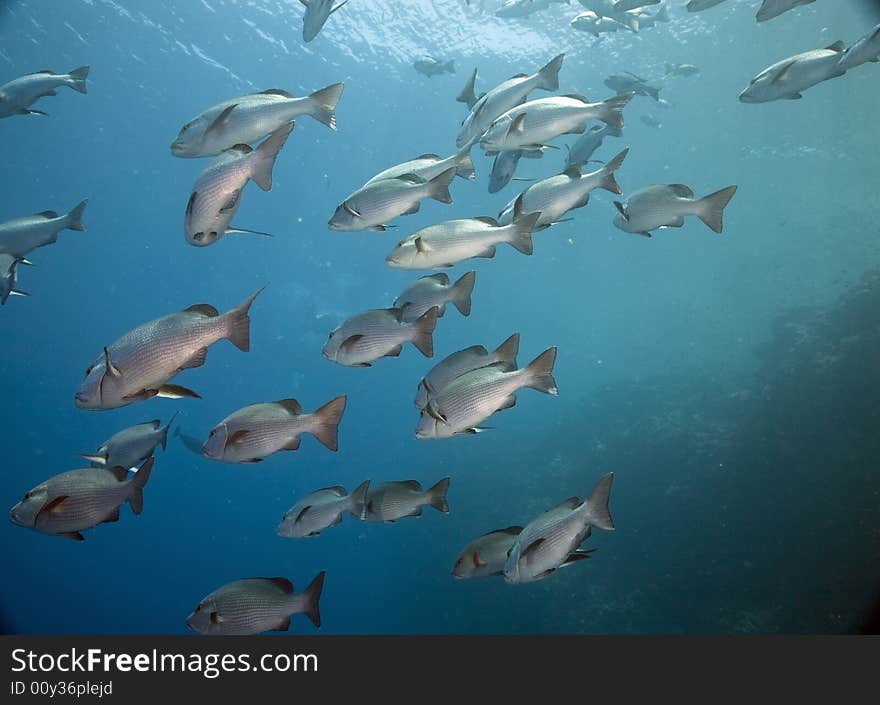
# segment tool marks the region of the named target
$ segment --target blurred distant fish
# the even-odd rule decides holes
[[[295,124],[291,122],[280,127],[265,140],[255,150],[244,143],[223,151],[200,175],[194,186],[185,211],[184,230],[186,241],[193,246],[202,247],[214,244],[225,234],[243,232],[259,234],[267,234],[241,228],[231,227],[230,222],[237,212],[241,202],[241,194],[249,179],[266,192],[272,188],[272,171],[277,157]]]
[[[697,12],[705,10],[718,5],[726,0],[690,0],[686,6],[687,12]]]
[[[394,307],[402,310],[402,321],[409,322],[416,320],[431,308],[436,306],[439,312],[438,316],[443,317],[447,303],[452,302],[462,315],[466,316],[470,315],[471,307],[471,297],[475,281],[475,272],[471,271],[462,275],[455,283],[451,284],[448,276],[444,272],[426,276],[419,279],[407,287],[394,301]]]
[[[691,64],[676,64],[666,62],[666,75],[686,77],[700,73],[700,68]]]
[[[548,9],[552,3],[564,3],[569,4],[570,0],[504,0],[503,6],[494,13],[499,17],[512,18],[525,17],[537,12]]]
[[[740,101],[746,103],[762,103],[777,100],[795,100],[803,98],[802,91],[824,81],[841,76],[847,72],[841,61],[845,56],[843,42],[837,41],[823,49],[813,50],[784,59],[770,66],[753,78],[739,96]]]
[[[119,521],[119,507],[127,501],[135,515],[141,514],[143,504],[143,489],[151,474],[153,459],[149,458],[129,480],[128,469],[120,467],[111,469],[95,468],[72,470],[52,477],[26,493],[21,501],[11,509],[10,518],[13,524],[47,534],[64,536],[79,541],[84,540],[81,532],[102,523]]]
[[[665,3],[653,14],[645,11],[645,9],[629,11],[635,13],[637,18],[640,29],[648,29],[659,23],[669,23],[671,20],[668,11],[668,7]]]
[[[584,164],[588,162],[596,150],[602,145],[605,136],[622,137],[622,131],[604,124],[602,125],[594,125],[588,130],[568,149],[567,162],[566,166],[571,166],[577,164]]]
[[[839,68],[843,70],[848,70],[867,62],[876,62],[880,61],[880,23],[873,30],[850,46],[844,53],[839,62]]]
[[[594,11],[588,11],[579,14],[572,19],[570,23],[573,29],[588,33],[598,38],[607,33],[614,33],[620,31],[637,31],[639,25],[625,24],[611,17],[598,16]]]
[[[366,496],[370,481],[368,480],[359,485],[349,496],[344,487],[336,486],[315,491],[300,499],[283,517],[276,531],[277,535],[286,538],[297,538],[317,536],[325,529],[341,523],[343,514],[348,512],[357,516],[365,502]]]
[[[475,82],[477,74],[477,67],[473,71],[464,87],[456,98],[456,102],[465,103],[470,111],[479,98],[475,95]]]
[[[240,144],[253,144],[301,115],[307,115],[335,130],[336,126],[335,108],[343,92],[344,84],[337,83],[317,91],[306,97],[297,98],[282,89],[271,89],[231,99],[208,108],[183,126],[171,147],[172,154],[177,157],[192,158],[218,155],[225,150]]]
[[[484,535],[469,543],[461,552],[452,569],[452,575],[458,579],[466,579],[502,575],[507,557],[523,527],[519,526],[512,526],[504,529],[497,530]]]
[[[73,70],[67,74],[57,74],[50,70],[45,70],[23,76],[0,86],[0,118],[16,115],[48,115],[44,111],[30,108],[40,97],[57,95],[56,87],[66,86],[83,94],[87,93],[86,80],[90,66],[84,66]]]
[[[254,635],[268,631],[288,631],[292,614],[304,613],[317,628],[321,625],[319,605],[325,574],[322,570],[302,593],[295,593],[293,584],[284,577],[241,579],[227,584],[207,595],[187,618],[187,627],[193,631],[208,635]]]
[[[470,155],[471,145],[466,145],[464,148],[444,159],[433,153],[424,154],[412,160],[391,167],[377,174],[366,182],[365,186],[378,181],[394,178],[398,178],[407,174],[413,174],[426,181],[430,181],[451,168],[455,168],[455,174],[461,178],[471,180],[475,178],[474,166]]]
[[[629,72],[611,75],[605,79],[604,83],[609,89],[616,91],[618,94],[631,93],[653,98],[656,102],[660,100],[659,93],[661,88],[650,85],[647,81]]]
[[[409,341],[426,357],[433,357],[433,335],[439,310],[434,306],[414,322],[403,322],[403,310],[395,308],[366,311],[347,320],[330,333],[322,351],[323,358],[345,366],[370,367],[371,363],[382,357],[395,357],[400,355],[404,343]]]
[[[338,448],[338,429],[346,404],[346,396],[339,396],[312,413],[304,413],[297,400],[289,398],[274,402],[253,404],[237,410],[225,418],[212,429],[202,449],[202,453],[205,457],[227,463],[255,463],[274,453],[281,451],[294,451],[300,448],[302,434],[307,433],[312,435],[328,449],[335,452]]]
[[[335,0],[299,0],[305,7],[305,12],[303,20],[303,38],[305,42],[309,42],[313,40],[321,30],[326,22],[330,15],[338,10],[346,4],[349,0],[342,0],[340,3]]]
[[[59,215],[54,211],[49,210],[0,223],[0,254],[8,254],[21,259],[34,249],[55,243],[59,232],[66,229],[85,232],[86,228],[82,220],[83,212],[88,202],[86,198],[64,215]]]
[[[416,71],[428,77],[431,77],[445,73],[455,74],[454,60],[450,60],[446,62],[441,61],[433,57],[428,56],[414,61],[413,66]]]
[[[659,4],[662,0],[619,0],[613,3],[614,11],[617,12],[625,12],[648,6]]]
[[[451,478],[445,477],[424,492],[420,483],[413,480],[388,482],[370,487],[365,499],[355,516],[363,521],[391,523],[406,517],[417,517],[422,515],[422,506],[429,506],[442,513],[450,513],[447,501],[447,493]]]
[[[102,444],[95,453],[81,455],[96,467],[104,467],[108,468],[119,467],[130,469],[135,467],[155,453],[155,448],[161,444],[162,448],[166,450],[168,431],[175,418],[176,414],[171,417],[166,425],[162,427],[160,419],[135,425],[119,431]]]
[[[650,237],[652,231],[658,228],[683,227],[685,215],[696,215],[714,232],[721,233],[723,226],[723,211],[735,193],[737,186],[730,186],[699,199],[695,198],[692,189],[682,184],[650,186],[631,195],[625,203],[614,201],[619,213],[614,220],[614,225],[626,232],[639,234]]]
[[[0,305],[4,305],[10,296],[20,296],[27,297],[29,294],[17,288],[18,284],[17,268],[19,264],[24,264],[28,265],[32,264],[29,260],[11,255],[7,254],[0,254]]]
[[[796,7],[813,3],[816,0],[763,0],[762,4],[758,10],[756,16],[757,22],[763,22],[774,18]]]
[[[642,123],[649,127],[656,128],[662,127],[661,121],[652,114],[646,113],[640,117]]]

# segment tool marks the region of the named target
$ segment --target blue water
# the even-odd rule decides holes
[[[670,1],[671,23],[595,41],[567,25],[580,6],[560,4],[522,21],[493,18],[494,2],[355,0],[332,17],[315,41],[303,45],[298,1],[31,0],[0,4],[0,83],[31,71],[92,65],[86,97],[65,89],[35,106],[51,114],[2,120],[3,171],[0,221],[50,208],[62,212],[87,196],[86,233],[64,231],[55,245],[33,252],[19,283],[33,297],[11,299],[0,312],[0,391],[4,454],[0,491],[8,507],[47,477],[85,464],[79,457],[125,426],[178,412],[182,431],[201,438],[224,416],[246,404],[294,396],[309,411],[341,393],[349,396],[336,455],[307,437],[297,453],[278,453],[259,465],[226,465],[202,459],[171,438],[146,488],[144,513],[89,530],[82,544],[0,523],[0,618],[6,631],[37,633],[183,633],[187,615],[203,596],[230,580],[254,576],[287,576],[298,589],[326,569],[321,633],[839,632],[854,629],[880,581],[880,487],[877,439],[880,331],[876,117],[880,68],[870,63],[807,91],[803,100],[746,106],[735,99],[751,77],[781,58],[843,40],[848,46],[879,21],[867,2],[820,0],[760,26],[753,20],[758,1],[734,0],[697,15]],[[478,270],[471,316],[450,309],[437,327],[433,362],[411,347],[366,369],[335,366],[319,354],[328,332],[361,309],[385,307],[420,273],[390,270],[382,260],[400,238],[442,219],[496,214],[525,184],[516,181],[494,196],[485,189],[491,162],[474,148],[477,182],[454,181],[452,206],[429,201],[387,233],[329,231],[325,224],[339,202],[376,172],[426,152],[450,154],[466,108],[453,100],[476,65],[480,92],[519,72],[531,73],[562,50],[561,92],[608,98],[603,78],[626,69],[659,82],[668,108],[637,96],[626,110],[624,137],[607,140],[595,158],[608,159],[627,145],[631,152],[617,176],[626,194],[653,183],[686,182],[700,195],[737,183],[721,237],[694,220],[646,239],[614,229],[612,195],[598,190],[571,221],[536,235],[533,257],[502,246],[495,258],[461,263],[449,275]],[[234,234],[203,250],[185,244],[181,221],[192,184],[207,161],[175,159],[167,148],[183,122],[220,100],[273,86],[301,94],[344,80],[337,132],[302,117],[278,160],[270,194],[248,185],[235,225],[274,233],[274,238]],[[226,311],[265,284],[253,308],[250,353],[221,342],[209,349],[207,364],[174,379],[202,394],[202,400],[156,399],[108,412],[76,410],[72,395],[101,349],[138,324],[203,301]],[[490,419],[491,433],[442,441],[416,441],[413,399],[418,381],[442,356],[477,343],[492,349],[513,332],[521,333],[520,364],[557,345],[558,399],[523,389],[515,408]],[[509,586],[500,578],[456,582],[449,573],[461,547],[487,530],[523,523],[572,494],[582,496],[607,471],[616,472],[611,504],[617,531],[593,533],[594,558],[532,585]],[[386,526],[346,520],[315,538],[285,541],[274,534],[279,517],[302,495],[328,485],[415,479],[426,485],[450,475],[449,516],[432,511]],[[562,170],[565,150],[552,150],[541,160],[522,160],[518,175],[542,178]],[[422,54],[455,60],[458,72],[427,79],[410,65]],[[700,65],[694,78],[662,78],[666,61]],[[299,615],[290,632],[316,631]],[[663,122],[657,130],[638,119],[647,112]]]

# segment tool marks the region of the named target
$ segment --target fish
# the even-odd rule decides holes
[[[321,626],[319,604],[326,572],[322,570],[302,593],[295,593],[293,584],[284,577],[240,579],[224,585],[203,598],[186,620],[187,627],[192,631],[205,635],[254,635],[269,631],[288,631],[291,616],[300,613],[305,614],[316,628]]]
[[[433,274],[421,278],[410,285],[394,300],[393,307],[402,310],[402,321],[409,322],[416,320],[433,307],[438,307],[438,317],[442,317],[445,313],[446,304],[451,302],[463,316],[469,316],[471,309],[471,297],[475,281],[476,272],[471,271],[462,275],[455,283],[451,284],[448,276],[444,273]]]
[[[841,70],[848,70],[867,62],[876,62],[880,61],[880,23],[867,34],[858,40],[852,45],[846,49],[839,61],[838,66]]]
[[[370,481],[368,480],[359,485],[351,494],[347,493],[344,487],[337,486],[320,489],[305,496],[286,512],[276,530],[277,535],[284,538],[299,538],[317,536],[325,529],[340,524],[344,513],[359,513],[366,500],[366,496]]]
[[[503,571],[505,581],[512,584],[530,583],[547,577],[564,565],[577,561],[579,553],[581,558],[589,557],[590,552],[578,552],[578,547],[589,536],[592,526],[609,532],[615,529],[608,507],[614,473],[608,473],[601,478],[583,503],[574,497],[543,514],[525,526],[518,536],[506,560]]]
[[[585,96],[574,94],[529,101],[510,110],[498,118],[480,140],[480,144],[489,156],[502,150],[519,149],[536,149],[547,144],[551,140],[564,134],[580,134],[586,132],[586,123],[592,119],[598,119],[614,128],[623,128],[623,110],[634,94],[628,93],[597,103],[590,103]]]
[[[671,19],[668,13],[668,6],[665,4],[660,7],[656,13],[652,14],[647,12],[643,9],[629,11],[636,14],[640,29],[648,29],[659,23],[669,23]]]
[[[565,53],[556,56],[536,73],[531,75],[519,74],[493,88],[478,99],[465,119],[455,144],[461,149],[467,144],[476,142],[489,128],[498,117],[514,107],[521,104],[532,90],[540,89],[548,91],[556,91],[559,87],[558,75],[564,59]]]
[[[507,557],[523,527],[519,526],[511,526],[506,528],[493,531],[482,536],[469,543],[461,552],[452,569],[452,576],[458,579],[467,579],[502,575]]]
[[[764,0],[757,12],[756,17],[757,22],[763,22],[774,18],[796,7],[811,4],[816,0]]]
[[[746,103],[763,103],[781,99],[790,100],[801,99],[803,91],[821,82],[846,74],[846,68],[841,65],[845,48],[843,42],[837,41],[825,48],[802,53],[782,60],[770,66],[751,79],[750,84],[739,94],[739,101]]]
[[[7,254],[0,254],[0,305],[5,305],[10,296],[19,296],[26,297],[31,295],[19,289],[18,288],[18,278],[17,269],[19,264],[32,265],[30,261],[26,259]]]
[[[658,128],[662,127],[662,123],[657,117],[650,113],[646,113],[641,116],[640,117],[641,122],[647,126],[653,128]]]
[[[544,149],[539,150],[512,150],[499,152],[495,157],[489,181],[488,189],[491,194],[499,191],[512,181],[534,181],[534,178],[527,178],[513,177],[520,159],[524,157],[533,159],[542,158]]]
[[[485,430],[478,425],[496,412],[510,408],[516,404],[515,393],[520,389],[527,387],[555,397],[559,393],[552,372],[556,357],[556,347],[551,347],[544,351],[527,366],[518,370],[511,370],[503,363],[477,369],[462,375],[448,384],[431,397],[422,412],[416,429],[416,438],[423,440],[447,438],[462,435],[472,435]]]
[[[309,42],[313,40],[321,30],[326,22],[330,15],[338,10],[346,4],[349,0],[343,0],[339,3],[334,0],[300,0],[301,4],[305,7],[305,12],[303,20],[303,38],[305,42]]]
[[[103,352],[86,370],[85,378],[75,395],[75,404],[79,409],[102,410],[117,408],[157,396],[169,398],[198,397],[196,393],[181,386],[168,384],[181,370],[203,366],[205,362],[208,347],[221,339],[226,339],[244,353],[250,349],[250,323],[249,310],[262,288],[232,310],[222,315],[210,304],[196,304],[183,311],[164,316],[136,327],[108,347],[104,347]]]
[[[60,215],[54,211],[48,210],[33,215],[21,217],[0,223],[0,254],[8,254],[20,259],[24,257],[34,249],[55,243],[61,230],[86,231],[82,218],[88,199],[84,199],[70,210],[67,214]]]
[[[613,3],[614,11],[620,13],[634,10],[653,5],[659,4],[662,0],[619,0]]]
[[[439,310],[433,306],[419,318],[411,322],[403,322],[403,310],[396,308],[368,310],[347,320],[329,334],[322,351],[323,358],[344,366],[370,367],[371,363],[382,357],[396,357],[400,355],[404,343],[409,341],[427,358],[433,357],[433,335]]]
[[[477,74],[477,68],[474,69],[463,89],[461,91],[456,98],[456,102],[465,103],[470,111],[480,97],[481,98],[483,94],[478,98],[475,94],[475,82]]]
[[[431,77],[445,73],[453,74],[456,72],[454,64],[454,60],[444,62],[433,57],[427,56],[413,62],[413,66],[417,72],[429,77]]]
[[[241,194],[249,179],[265,192],[271,190],[273,168],[277,157],[295,124],[290,122],[278,128],[255,149],[245,144],[237,145],[222,152],[200,175],[196,181],[186,207],[184,222],[185,239],[191,246],[204,247],[216,243],[224,234],[245,232],[267,234],[230,226],[230,222],[235,216],[241,203]]]
[[[429,399],[436,395],[452,382],[468,372],[494,365],[506,371],[516,370],[517,366],[516,360],[519,344],[519,333],[513,333],[490,354],[483,345],[472,346],[451,354],[436,365],[420,381],[414,404],[421,411],[427,406]]]
[[[83,94],[87,93],[86,79],[90,70],[90,66],[83,66],[64,74],[58,74],[50,70],[40,71],[17,78],[0,86],[0,118],[9,117],[15,115],[39,115],[48,116],[47,112],[29,107],[42,97],[57,95],[57,88],[65,86]]]
[[[690,0],[686,6],[687,12],[697,12],[705,10],[718,5],[726,0]]]
[[[638,31],[638,25],[637,21],[626,24],[614,18],[605,16],[600,16],[593,11],[588,11],[579,14],[572,19],[570,23],[571,27],[576,30],[588,33],[598,38],[603,34],[627,30],[630,31]]]
[[[348,196],[338,207],[328,222],[328,229],[339,231],[367,230],[372,231],[386,231],[389,221],[400,215],[412,214],[419,211],[421,198],[430,198],[446,204],[453,203],[448,187],[458,170],[457,167],[451,167],[428,181],[414,174],[405,174],[392,178],[387,178],[367,184]]]
[[[445,477],[424,492],[420,483],[414,480],[387,482],[370,487],[363,503],[356,509],[355,516],[362,521],[392,523],[402,518],[422,516],[422,506],[429,506],[442,513],[449,513],[447,493],[451,478]]]
[[[608,77],[604,80],[604,84],[610,89],[615,91],[619,94],[634,93],[634,94],[649,97],[659,102],[660,98],[659,95],[661,88],[649,84],[646,80],[628,72],[621,74],[614,74]]]
[[[288,398],[274,402],[253,404],[239,409],[223,419],[212,429],[201,450],[203,457],[228,463],[257,463],[275,452],[299,450],[303,433],[312,434],[322,445],[334,452],[338,450],[338,427],[346,406],[346,396],[338,396],[312,413],[304,413],[297,399]]]
[[[91,462],[94,467],[112,468],[117,467],[128,469],[134,468],[155,454],[156,447],[161,445],[164,451],[167,445],[167,435],[176,415],[175,413],[163,427],[158,419],[128,427],[118,432],[101,444],[95,453],[81,454],[83,458]]]
[[[497,244],[506,243],[525,255],[531,255],[533,251],[531,233],[540,218],[540,214],[521,215],[520,207],[515,204],[514,222],[508,225],[501,225],[493,218],[486,216],[464,219],[444,221],[417,231],[398,243],[396,247],[386,256],[386,265],[401,269],[428,269],[449,268],[461,261],[474,257],[494,258]],[[521,205],[521,200],[516,202]]]
[[[658,228],[683,227],[685,215],[696,215],[714,232],[721,233],[723,226],[723,211],[735,193],[738,186],[729,186],[699,199],[695,198],[692,190],[684,184],[671,184],[650,186],[635,193],[624,203],[615,200],[614,205],[619,210],[613,224],[625,232],[637,233],[650,238],[652,231]]]
[[[336,117],[335,110],[344,88],[344,83],[336,83],[314,92],[308,96],[297,98],[285,90],[274,88],[226,100],[207,109],[183,125],[170,148],[173,155],[182,158],[194,158],[218,155],[225,150],[241,144],[252,145],[302,115],[307,115],[336,131]]]
[[[13,524],[47,534],[62,536],[78,541],[85,540],[81,532],[101,524],[118,521],[120,506],[128,502],[134,515],[139,515],[143,507],[143,489],[149,479],[155,459],[150,456],[129,480],[127,468],[89,468],[72,470],[54,476],[27,492],[19,503],[10,510],[10,519]]]
[[[620,10],[618,4],[611,0],[579,0],[580,4],[595,15],[597,19],[593,21],[603,26],[612,26],[607,22],[610,21],[623,25],[629,30],[637,33],[640,29],[639,21],[640,13],[640,9],[628,10]]]
[[[701,70],[698,66],[691,64],[677,64],[668,62],[665,64],[666,70],[666,76],[672,75],[675,76],[687,77],[698,74]]]
[[[629,151],[627,147],[598,170],[583,175],[580,166],[575,164],[568,167],[560,174],[540,181],[528,187],[521,195],[520,214],[540,213],[540,217],[535,225],[534,231],[543,230],[559,222],[566,213],[588,205],[591,191],[600,188],[618,195],[622,193],[614,174],[622,165]],[[513,205],[509,204],[499,215],[499,222],[506,223],[513,219]]]
[[[503,4],[495,13],[496,16],[506,18],[526,17],[536,12],[548,9],[553,1],[559,3],[564,2],[568,4],[570,0],[504,0]]]
[[[466,180],[472,180],[476,177],[474,167],[470,154],[471,145],[466,145],[464,148],[444,159],[433,153],[424,154],[412,160],[391,167],[377,174],[366,182],[365,186],[379,181],[401,177],[407,174],[412,174],[426,181],[430,181],[451,168],[455,168],[455,175]]]
[[[622,131],[604,124],[602,125],[594,125],[583,134],[578,139],[568,150],[566,162],[566,166],[571,166],[577,164],[585,164],[590,160],[595,151],[599,149],[607,136],[618,137],[622,137]]]

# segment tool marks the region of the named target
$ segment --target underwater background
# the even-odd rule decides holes
[[[879,68],[872,63],[814,87],[801,100],[745,105],[736,97],[752,76],[781,58],[841,40],[850,45],[880,20],[872,2],[823,0],[757,25],[754,1],[736,0],[696,15],[669,1],[670,24],[596,40],[568,26],[581,6],[560,4],[522,20],[496,18],[494,2],[351,0],[307,46],[302,40],[302,7],[292,0],[18,0],[0,3],[0,83],[32,71],[91,65],[86,97],[64,89],[38,106],[51,114],[0,120],[3,171],[0,221],[50,208],[63,212],[87,196],[86,233],[62,232],[56,245],[36,251],[19,284],[32,298],[12,298],[0,312],[0,394],[4,457],[0,493],[9,508],[42,479],[87,464],[80,458],[123,427],[175,413],[182,432],[203,439],[218,420],[243,405],[294,396],[308,411],[343,393],[349,398],[335,455],[307,437],[297,453],[277,453],[258,465],[227,465],[200,458],[173,437],[159,452],[138,518],[124,506],[120,522],[98,526],[81,544],[0,523],[0,622],[7,633],[186,633],[185,617],[203,596],[228,581],[251,576],[285,576],[299,589],[325,569],[321,633],[574,633],[841,632],[855,630],[880,584],[880,263],[877,126]],[[536,235],[533,257],[500,247],[497,257],[458,264],[449,277],[478,271],[469,318],[450,308],[437,326],[433,361],[411,348],[368,369],[344,368],[320,357],[329,331],[361,309],[386,307],[420,273],[388,269],[383,257],[405,235],[443,219],[496,214],[524,185],[514,181],[497,195],[486,192],[491,161],[474,148],[477,180],[452,183],[452,206],[429,201],[389,232],[330,232],[325,224],[339,202],[376,172],[426,152],[451,155],[466,108],[454,99],[476,66],[478,94],[519,72],[531,73],[563,51],[560,92],[607,98],[604,77],[627,70],[658,82],[668,107],[638,95],[626,109],[623,137],[607,139],[595,158],[607,159],[628,145],[630,154],[617,176],[625,194],[652,183],[687,183],[700,195],[737,183],[721,236],[696,221],[645,239],[615,229],[613,195],[599,191],[571,220]],[[234,224],[275,235],[229,235],[211,248],[191,248],[182,237],[183,214],[192,184],[207,161],[175,159],[168,149],[183,122],[222,99],[275,86],[300,95],[343,80],[337,132],[302,117],[277,161],[271,194],[249,186]],[[105,413],[77,410],[72,396],[99,350],[139,323],[205,301],[225,311],[265,284],[251,311],[251,351],[245,355],[224,342],[211,348],[205,367],[185,371],[176,381],[199,392],[203,399],[156,399]],[[419,379],[446,354],[477,343],[491,349],[519,331],[521,365],[555,344],[558,399],[524,390],[516,407],[491,419],[492,432],[441,441],[416,441],[413,399]],[[457,581],[449,574],[460,549],[481,533],[526,521],[567,497],[584,494],[609,470],[616,474],[610,505],[617,531],[592,534],[593,558],[531,585],[509,585],[499,578]],[[387,526],[346,519],[317,537],[292,541],[274,535],[279,518],[299,497],[325,486],[416,479],[427,487],[448,474],[450,515],[432,511]],[[520,162],[518,176],[544,178],[564,169],[565,149]],[[411,64],[423,54],[455,61],[456,73],[427,78]],[[665,62],[698,64],[702,73],[690,78],[664,78]],[[300,616],[289,633],[315,633]],[[663,124],[655,129],[639,119],[648,112]]]

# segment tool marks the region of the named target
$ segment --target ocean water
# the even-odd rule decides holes
[[[186,633],[185,618],[202,597],[228,581],[251,576],[285,576],[300,589],[326,569],[320,633],[618,633],[845,632],[857,629],[880,584],[880,408],[880,248],[878,238],[877,64],[867,64],[806,91],[803,100],[743,105],[736,97],[752,76],[782,58],[842,40],[849,46],[880,20],[873,2],[823,0],[757,25],[755,0],[733,0],[696,15],[669,0],[670,23],[596,40],[568,26],[581,6],[560,4],[525,19],[494,18],[497,1],[355,0],[333,15],[313,43],[301,40],[301,4],[292,0],[15,0],[0,3],[0,84],[31,71],[91,65],[87,96],[64,89],[34,106],[50,114],[0,120],[3,149],[1,221],[51,208],[62,213],[87,196],[86,233],[63,231],[57,244],[34,251],[18,285],[33,296],[10,299],[0,313],[0,414],[4,444],[0,493],[9,508],[43,479],[86,464],[80,457],[125,426],[177,413],[182,432],[203,439],[219,420],[243,405],[294,396],[309,411],[341,393],[349,397],[336,454],[307,437],[298,452],[275,454],[259,464],[227,465],[200,458],[174,437],[158,454],[140,517],[123,506],[120,521],[87,531],[82,543],[0,524],[0,621],[5,631],[24,633]],[[720,236],[692,217],[683,228],[641,238],[615,229],[613,195],[599,191],[567,222],[536,234],[531,258],[502,245],[496,257],[458,264],[449,276],[477,270],[472,313],[466,318],[450,307],[437,327],[433,361],[411,348],[368,369],[339,367],[321,357],[330,330],[363,309],[385,307],[421,273],[391,270],[383,258],[406,234],[444,219],[496,214],[527,183],[513,182],[497,195],[486,191],[491,162],[475,146],[476,182],[454,180],[452,206],[429,201],[387,232],[331,232],[325,224],[339,203],[377,171],[427,152],[450,155],[467,108],[454,100],[474,66],[479,93],[520,72],[530,73],[565,51],[559,91],[606,99],[605,76],[629,70],[656,82],[668,106],[638,95],[626,109],[623,137],[607,139],[595,159],[631,149],[617,176],[626,195],[653,183],[686,183],[699,195],[737,183]],[[220,100],[276,86],[300,95],[344,80],[336,133],[303,116],[278,158],[272,192],[247,186],[235,224],[275,235],[229,235],[210,248],[192,248],[183,240],[182,217],[193,182],[208,161],[174,158],[168,148],[183,122]],[[175,378],[202,399],[155,399],[106,412],[75,409],[72,396],[100,349],[142,322],[205,301],[225,311],[265,284],[251,311],[251,352],[244,354],[223,341],[210,348],[206,365]],[[521,333],[519,364],[556,345],[558,398],[523,389],[515,407],[489,419],[490,433],[439,441],[416,441],[413,397],[420,378],[445,355],[474,344],[493,348],[513,332]],[[457,581],[449,574],[460,549],[483,532],[527,521],[573,494],[581,497],[608,471],[616,473],[610,505],[617,531],[592,533],[593,558],[530,585],[507,585],[502,578]],[[429,485],[451,476],[448,516],[435,511],[387,525],[345,521],[313,538],[292,541],[274,535],[280,516],[300,497],[320,487],[410,479]],[[563,170],[565,149],[520,162],[519,176],[543,178]],[[455,61],[456,73],[426,78],[411,63],[424,54]],[[690,78],[664,77],[665,62],[698,64],[702,73]],[[316,633],[305,617],[295,616],[289,633]],[[648,112],[663,124],[655,129],[639,119]]]

